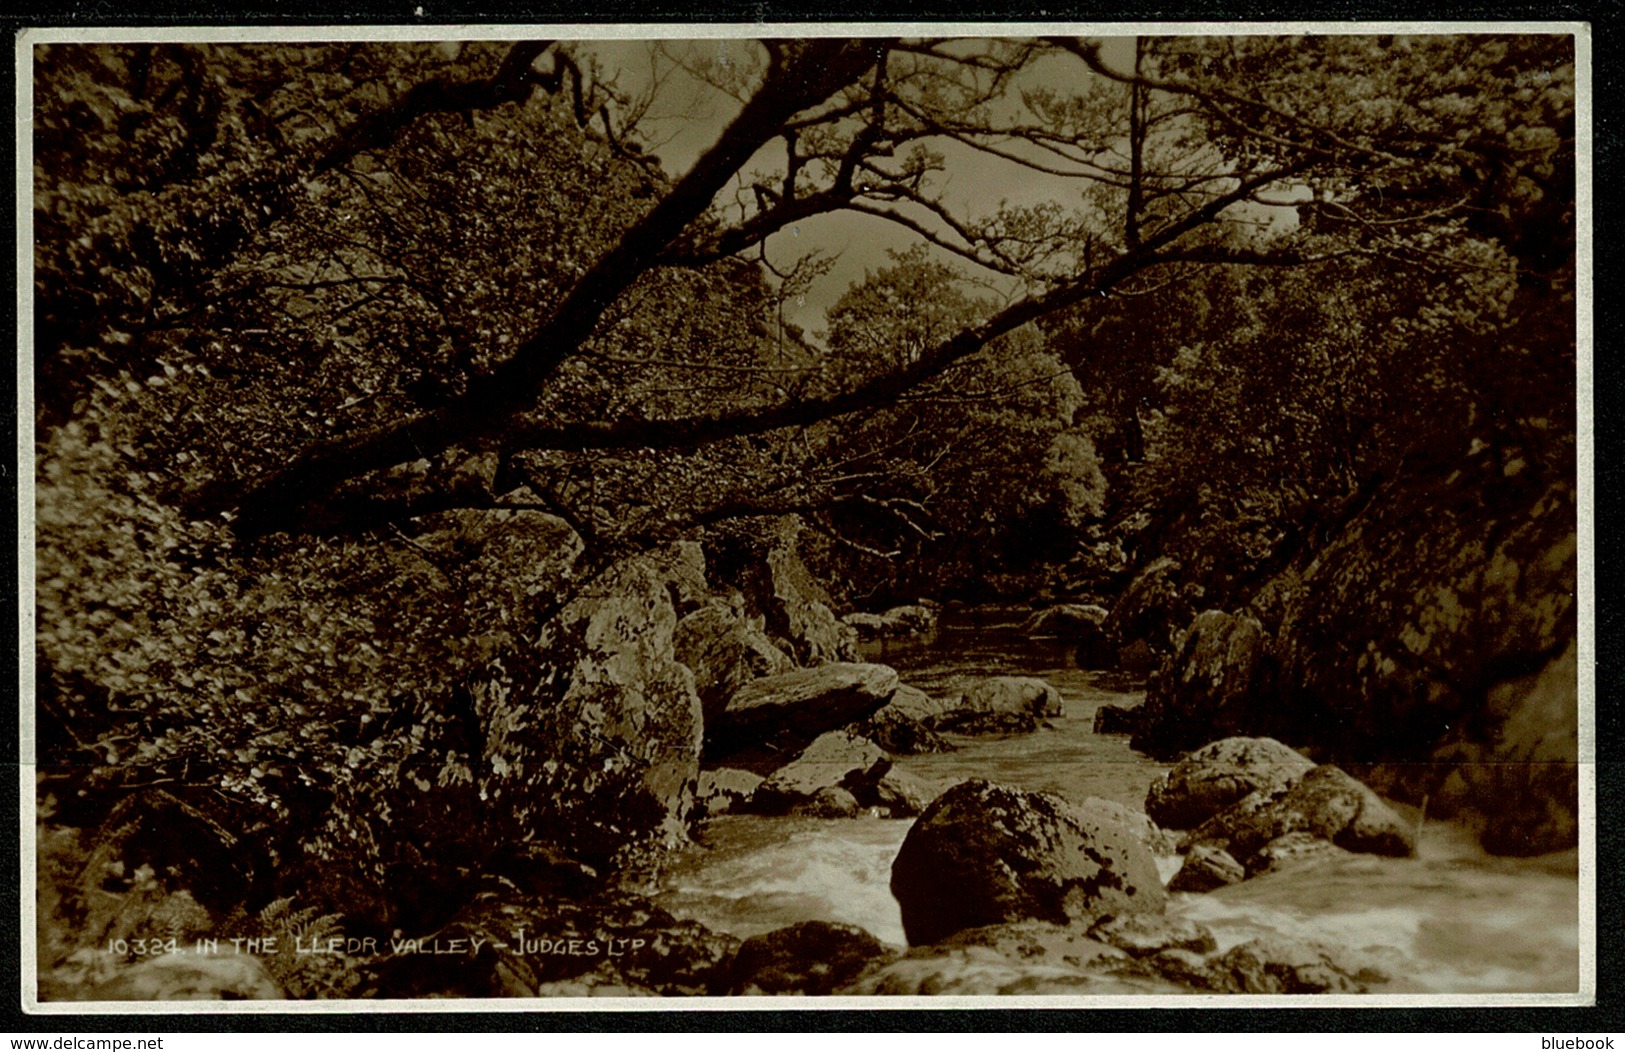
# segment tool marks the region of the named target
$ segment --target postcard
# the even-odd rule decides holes
[[[1575,24],[1017,24],[28,29],[18,40],[21,304],[19,478],[25,1007],[33,1012],[397,1010],[814,1006],[1588,1005],[1595,997],[1589,28]]]

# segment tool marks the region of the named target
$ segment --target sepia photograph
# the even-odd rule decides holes
[[[19,417],[21,668],[24,1007],[32,1012],[306,1010],[317,1001],[524,1009],[784,1003],[808,1007],[1590,1004],[1596,989],[1590,486],[1590,36],[1584,25],[1154,25],[32,29],[18,36]]]

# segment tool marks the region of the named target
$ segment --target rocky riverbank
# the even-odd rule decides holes
[[[1248,735],[1282,681],[1276,638],[1251,615],[1188,611],[1175,564],[1154,564],[1109,608],[1079,602],[1032,612],[1020,631],[1069,641],[1079,664],[1129,666],[1161,652],[1145,706],[1099,710],[1097,733],[1133,733],[1136,746],[1182,759],[1136,808],[965,778],[948,787],[899,770],[899,759],[943,753],[970,735],[1037,735],[1064,711],[1057,689],[1035,676],[981,674],[920,690],[883,662],[859,660],[858,636],[890,641],[935,630],[938,613],[925,604],[845,621],[799,560],[793,523],[748,550],[712,553],[687,542],[613,565],[547,623],[534,644],[512,646],[466,682],[464,706],[433,721],[423,747],[446,756],[429,798],[402,801],[387,878],[319,870],[290,898],[250,912],[251,895],[222,903],[78,872],[67,883],[97,881],[97,946],[79,948],[41,978],[46,996],[105,999],[253,996],[506,996],[773,993],[1348,992],[1383,988],[1392,976],[1348,947],[1278,935],[1221,946],[1199,923],[1165,912],[1169,894],[1204,893],[1292,868],[1331,865],[1355,852],[1400,858],[1415,850],[1415,825],[1360,781],[1371,769],[1314,762],[1336,756],[1322,734],[1282,742]],[[907,950],[853,927],[811,920],[743,940],[675,915],[647,898],[663,858],[720,815],[916,819],[891,866],[890,889],[902,909]],[[131,955],[126,946],[161,915],[176,947],[227,930],[256,953]],[[342,940],[327,960],[299,954],[317,938]],[[1563,695],[1548,669],[1523,696]],[[116,852],[160,858],[162,844]],[[65,844],[74,831],[46,829],[46,841]],[[1189,753],[1169,745],[1176,726]],[[219,834],[194,821],[205,842]]]

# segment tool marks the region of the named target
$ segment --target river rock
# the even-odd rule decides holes
[[[890,759],[873,743],[844,729],[821,734],[794,760],[771,774],[757,789],[754,795],[754,809],[768,813],[781,813],[799,805],[811,803],[820,792],[841,787],[851,779],[861,781],[871,776],[876,780],[890,767]],[[851,803],[847,814],[857,813],[858,803],[846,788],[840,790]],[[827,810],[845,801],[826,795],[823,809]]]
[[[1257,698],[1270,696],[1273,686],[1272,659],[1268,652],[1269,638],[1258,621],[1247,615],[1208,610],[1195,617],[1173,657],[1148,678],[1145,701],[1140,709],[1132,746],[1164,759],[1206,741],[1243,734],[1258,723]]]
[[[747,939],[740,947],[731,969],[731,994],[792,994],[825,995],[850,982],[870,966],[896,959],[897,952],[863,929],[853,925],[811,920]]]
[[[1238,737],[1212,742],[1193,752],[1151,785],[1147,795],[1146,811],[1161,827],[1186,830],[1197,826],[1257,790],[1285,790],[1315,766],[1311,761],[1275,739]]]
[[[888,633],[889,626],[886,620],[881,614],[862,612],[854,612],[841,616],[841,622],[854,630],[860,640],[871,640],[885,637]]]
[[[1135,730],[1139,709],[1109,704],[1102,704],[1097,708],[1092,731],[1097,734],[1132,734]]]
[[[1081,632],[1100,627],[1108,615],[1108,611],[1100,606],[1084,604],[1061,604],[1033,613],[1021,626],[1021,630],[1030,635],[1070,638]]]
[[[1029,732],[1036,729],[1046,717],[1062,715],[1062,702],[1059,692],[1045,681],[1031,677],[1000,676],[976,681],[964,693],[959,702],[937,716],[933,722],[937,729],[969,734]]]
[[[700,771],[697,782],[694,815],[696,819],[747,810],[757,790],[764,780],[763,776],[741,769],[723,768],[721,769]]]
[[[1155,672],[1160,666],[1163,660],[1161,654],[1144,640],[1134,640],[1116,650],[1115,667],[1124,674],[1134,677],[1145,677]]]
[[[706,757],[720,760],[755,745],[767,754],[794,755],[818,735],[868,717],[884,705],[898,688],[897,672],[884,665],[856,663],[833,663],[756,679],[734,693],[724,710],[706,726]],[[776,766],[771,759],[758,756],[739,766]]]
[[[918,755],[953,751],[955,746],[925,724],[902,715],[888,707],[884,707],[868,719],[852,725],[852,730],[871,740],[892,755]]]
[[[1160,951],[1136,962],[1145,973],[1153,974],[1193,991],[1212,991],[1228,982],[1228,977],[1215,975],[1208,955],[1177,947]]]
[[[765,618],[766,631],[786,653],[803,665],[859,660],[856,632],[835,616],[828,593],[802,562],[797,546],[804,525],[795,515],[774,520],[766,530],[731,543],[716,541],[711,561],[714,576],[739,588],[750,613]]]
[[[919,816],[938,794],[934,787],[888,764],[875,766],[864,772],[853,772],[842,782],[850,790],[864,808],[877,808],[893,819]]]
[[[950,702],[934,698],[918,688],[908,684],[900,684],[887,703],[876,715],[891,714],[929,725],[950,708]]]
[[[1312,833],[1300,831],[1278,837],[1268,842],[1248,859],[1246,876],[1255,877],[1269,873],[1315,866],[1350,856],[1349,852]]]
[[[1178,579],[1182,566],[1176,559],[1161,557],[1148,564],[1135,577],[1111,608],[1103,624],[1107,636],[1124,646],[1143,640],[1152,651],[1170,650],[1174,634],[1188,624],[1195,613],[1192,598],[1200,593],[1198,589],[1181,585]]]
[[[470,687],[470,706],[479,723],[478,789],[490,824],[477,832],[489,844],[512,840],[552,844],[589,865],[602,868],[635,841],[682,842],[697,777],[703,715],[690,670],[675,659],[672,640],[677,619],[666,577],[652,562],[634,558],[611,567],[549,622],[537,646],[521,648],[487,666]]]
[[[674,656],[694,673],[696,690],[700,697],[705,719],[710,723],[724,710],[730,697],[747,683],[757,678],[788,672],[794,668],[794,662],[771,642],[763,631],[761,619],[749,619],[728,606],[714,604],[699,608],[678,622],[673,636]]]
[[[1501,730],[1492,743],[1459,743],[1436,750],[1429,765],[1399,765],[1375,774],[1403,787],[1405,774],[1417,767],[1448,770],[1427,802],[1430,815],[1465,817],[1479,831],[1484,848],[1496,854],[1527,856],[1571,848],[1578,839],[1578,654],[1574,642],[1537,673],[1522,679],[1504,681],[1491,690],[1486,702]]]
[[[1386,762],[1383,792],[1416,804],[1427,794],[1430,816],[1459,816],[1485,831],[1485,845],[1522,854],[1571,847],[1577,842],[1578,676],[1568,668],[1554,678],[1548,711],[1522,722],[1512,716],[1540,673],[1576,644],[1578,604],[1577,512],[1572,463],[1544,461],[1501,435],[1460,452],[1417,459],[1402,475],[1365,489],[1301,576],[1302,584],[1277,635],[1281,661],[1279,697],[1295,703],[1272,707],[1295,720],[1295,737],[1342,763]]]
[[[1219,887],[1240,882],[1247,876],[1246,868],[1225,850],[1210,843],[1198,843],[1191,846],[1180,869],[1166,886],[1170,892],[1205,893]]]
[[[866,639],[897,638],[926,633],[936,630],[937,614],[932,608],[923,604],[912,604],[893,607],[879,614],[867,613],[853,613],[842,617],[842,622],[856,631],[859,638]]]
[[[963,929],[1026,919],[1062,922],[1108,914],[1161,910],[1165,896],[1151,853],[1110,815],[1073,805],[1055,795],[1005,788],[981,780],[958,784],[937,798],[911,829],[892,867],[891,888],[901,907],[903,926],[912,945],[934,942]]]
[[[788,813],[796,816],[818,818],[849,818],[858,816],[863,809],[856,797],[851,791],[839,786],[821,786],[810,795],[798,798],[790,807]]]
[[[1415,849],[1414,829],[1376,794],[1335,766],[1325,764],[1308,771],[1286,792],[1263,790],[1205,824],[1201,831],[1203,840],[1221,843],[1236,858],[1248,866],[1253,856],[1272,841],[1293,833],[1307,833],[1350,851],[1391,856],[1409,856]]]
[[[1341,993],[1366,993],[1372,986],[1387,982],[1387,976],[1379,970],[1354,963],[1336,950],[1313,943],[1282,937],[1269,937],[1241,943],[1209,963],[1208,973],[1214,989],[1224,992],[1263,994]]]
[[[95,989],[87,999],[101,1001],[228,1001],[282,1000],[284,993],[270,975],[261,959],[255,955],[232,953],[228,952],[217,955],[197,955],[181,952],[146,958],[127,967],[113,979]]]
[[[974,996],[1015,995],[1166,995],[1188,992],[1150,975],[1122,973],[1116,965],[1128,959],[1122,950],[1090,938],[1079,926],[1027,921],[962,930],[935,944],[913,948],[902,957],[867,970],[856,982],[836,992],[849,995]]]
[[[934,631],[938,623],[938,615],[936,609],[924,602],[893,607],[885,611],[882,616],[889,622],[903,627],[911,634],[920,634]]]
[[[1172,855],[1178,848],[1176,839],[1158,826],[1148,815],[1115,801],[1091,796],[1085,798],[1084,805],[1087,809],[1102,816],[1111,818],[1143,844],[1154,855]]]
[[[1235,825],[1251,819],[1275,804],[1287,791],[1283,788],[1270,788],[1257,790],[1216,814],[1194,829],[1187,832],[1183,844],[1187,848],[1203,844],[1213,844],[1228,848],[1230,843],[1229,832]]]
[[[1204,926],[1186,918],[1176,919],[1157,914],[1133,914],[1105,918],[1089,929],[1090,937],[1115,947],[1136,958],[1147,957],[1173,948],[1200,954],[1213,953],[1217,948],[1217,943],[1212,933]]]
[[[912,755],[950,751],[955,747],[932,729],[931,724],[947,708],[946,704],[907,684],[900,684],[888,702],[867,719],[851,726],[854,731],[868,738],[892,755]]]

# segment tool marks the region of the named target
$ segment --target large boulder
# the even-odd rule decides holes
[[[1353,955],[1315,943],[1282,937],[1265,937],[1237,945],[1210,962],[1207,970],[1208,986],[1218,992],[1261,994],[1363,993],[1389,980],[1384,972],[1360,961]]]
[[[711,721],[725,708],[730,697],[751,680],[792,670],[795,663],[766,637],[761,619],[750,619],[731,606],[711,603],[698,609],[678,621],[673,638],[675,658],[692,670],[706,720]]]
[[[861,641],[883,638],[888,634],[889,625],[881,614],[862,612],[853,612],[841,617],[841,622],[853,630]]]
[[[821,734],[797,758],[771,774],[755,791],[753,809],[770,813],[782,813],[810,801],[824,789],[846,788],[846,783],[853,780],[878,779],[890,766],[890,759],[873,743],[844,729]]]
[[[926,724],[905,716],[887,705],[866,720],[853,725],[852,729],[873,741],[892,755],[916,755],[954,751],[955,746]]]
[[[1219,845],[1252,870],[1251,860],[1267,845],[1290,834],[1307,833],[1349,851],[1401,857],[1415,853],[1415,830],[1374,792],[1335,766],[1323,765],[1306,772],[1289,790],[1271,792],[1263,789],[1206,822],[1192,839]]]
[[[1141,914],[1108,917],[1096,923],[1089,931],[1090,937],[1118,948],[1133,957],[1146,957],[1172,949],[1177,949],[1199,954],[1208,954],[1217,950],[1217,942],[1211,931],[1201,924],[1186,918],[1176,919],[1157,914]]]
[[[1121,965],[1132,962],[1124,951],[1090,936],[1079,926],[1036,921],[1026,921],[962,930],[936,943],[915,947],[902,957],[870,967],[852,984],[836,992],[843,994],[931,996],[1060,995],[1172,995],[1191,991],[1148,974],[1125,974]]]
[[[1062,715],[1063,709],[1060,694],[1053,686],[1040,679],[1031,677],[1001,676],[974,681],[964,692],[959,701],[933,718],[934,728],[968,734],[989,733],[1030,732],[1040,726],[1045,718]]]
[[[841,619],[843,623],[854,630],[860,639],[878,639],[910,636],[931,632],[936,628],[938,618],[935,610],[923,603],[893,607],[881,613],[851,613]]]
[[[952,703],[931,696],[924,691],[907,684],[901,684],[883,708],[875,716],[889,715],[929,725],[950,708]]]
[[[1139,706],[1131,707],[1108,704],[1102,704],[1096,710],[1093,728],[1094,734],[1133,734],[1136,727],[1141,709]]]
[[[911,829],[892,867],[891,888],[900,905],[904,929],[911,944],[932,943],[963,929],[1028,919],[1060,923],[1112,913],[1158,912],[1166,900],[1155,862],[1147,848],[1112,815],[1048,794],[1005,788],[981,780],[958,784],[937,798]]]
[[[867,718],[888,702],[899,685],[896,671],[884,665],[841,662],[754,679],[733,694],[722,711],[706,723],[704,748],[708,759],[743,757],[731,765],[773,770],[821,734]]]
[[[1567,655],[1577,640],[1577,514],[1571,466],[1550,469],[1514,446],[1478,443],[1468,456],[1438,457],[1369,492],[1301,575],[1302,585],[1279,630],[1281,713],[1291,714],[1300,730],[1293,739],[1315,744],[1342,765],[1384,764],[1367,775],[1384,792],[1416,804],[1427,797],[1429,815],[1460,816],[1484,830],[1486,847],[1521,854],[1571,847],[1578,841],[1577,665]]]
[[[804,525],[795,515],[775,520],[766,530],[746,538],[716,543],[712,561],[713,575],[734,585],[741,591],[749,613],[763,617],[768,634],[801,665],[858,660],[857,633],[834,615],[830,596],[802,561],[797,545]]]
[[[1273,792],[1287,789],[1316,765],[1299,753],[1274,739],[1234,737],[1210,743],[1190,754],[1152,784],[1146,797],[1146,813],[1161,826],[1174,829],[1193,829],[1258,790]]]
[[[880,810],[893,819],[919,816],[938,794],[936,787],[890,765],[875,765],[864,772],[855,772],[843,780],[843,786],[851,791],[862,807]]]
[[[1109,638],[1124,646],[1140,640],[1159,653],[1171,649],[1174,635],[1189,623],[1195,612],[1194,600],[1199,597],[1199,589],[1181,584],[1179,577],[1183,567],[1176,559],[1161,557],[1146,565],[1135,577],[1113,605],[1102,626]]]
[[[1534,676],[1501,683],[1489,693],[1488,705],[1501,726],[1494,742],[1455,745],[1435,753],[1435,763],[1450,762],[1451,768],[1427,805],[1434,814],[1468,816],[1480,830],[1483,845],[1492,852],[1511,855],[1530,855],[1560,850],[1578,842],[1578,731],[1578,664],[1576,644],[1572,643]],[[1386,770],[1380,774],[1402,784],[1403,779]]]
[[[740,947],[731,968],[731,994],[786,994],[827,995],[853,980],[868,967],[894,959],[899,954],[868,932],[856,926],[815,920],[801,923],[749,938]]]
[[[1090,604],[1062,604],[1035,612],[1021,625],[1022,631],[1034,636],[1059,638],[1076,647],[1076,661],[1081,669],[1102,670],[1117,667],[1117,648],[1104,626],[1109,612],[1103,607]]]
[[[1190,846],[1182,865],[1167,885],[1168,891],[1201,893],[1244,880],[1247,875],[1245,867],[1226,851],[1210,843],[1197,843]]]
[[[954,747],[932,729],[937,717],[949,708],[949,703],[933,698],[913,686],[901,684],[888,702],[864,721],[854,725],[853,729],[871,740],[893,755],[910,755],[951,751]]]
[[[1052,606],[1035,612],[1022,623],[1021,630],[1028,635],[1073,639],[1090,630],[1100,628],[1108,616],[1108,611],[1102,607],[1090,604],[1069,604]]]
[[[800,798],[791,806],[789,813],[795,816],[833,819],[857,817],[862,812],[862,805],[851,791],[841,786],[827,785],[817,789],[809,796]]]
[[[1285,834],[1268,842],[1248,859],[1247,876],[1254,877],[1270,873],[1314,867],[1349,857],[1350,852],[1311,832],[1299,831]]]
[[[1155,756],[1168,757],[1206,741],[1247,733],[1259,723],[1258,699],[1269,697],[1274,685],[1268,638],[1260,623],[1249,615],[1210,610],[1200,614],[1190,624],[1176,653],[1148,679],[1145,700],[1138,714],[1132,746]]]
[[[762,776],[749,771],[730,768],[700,771],[695,794],[695,807],[692,817],[696,820],[747,809],[752,802],[756,791],[764,780]]]
[[[610,862],[622,849],[640,842],[681,843],[697,777],[702,736],[702,711],[690,670],[674,658],[673,635],[677,620],[666,576],[652,563],[636,558],[611,567],[548,623],[539,643],[492,662],[470,687],[471,705],[483,738],[472,761],[481,798],[494,821],[487,838],[550,843],[594,866]]]
[[[1137,839],[1154,855],[1171,855],[1176,851],[1177,839],[1162,829],[1145,813],[1111,800],[1091,796],[1085,798],[1084,805],[1090,810],[1099,814],[1104,818],[1112,818]]]
[[[685,540],[672,542],[652,550],[643,556],[663,577],[677,615],[681,618],[713,602],[707,571],[707,562],[703,546],[697,541]]]

